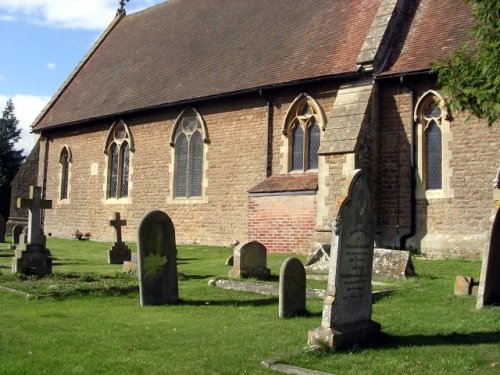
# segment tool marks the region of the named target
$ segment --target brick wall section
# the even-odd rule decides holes
[[[310,243],[315,229],[316,219],[315,215],[316,211],[316,206],[315,195],[288,195],[285,194],[277,196],[251,196],[249,199],[249,211],[248,238],[259,241],[265,245],[268,251],[273,252],[281,252],[308,253],[310,249]]]

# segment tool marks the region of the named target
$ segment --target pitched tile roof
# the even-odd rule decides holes
[[[202,0],[170,0],[146,10],[123,17],[108,33],[94,51],[56,95],[46,110],[34,124],[34,131],[62,125],[181,102],[319,77],[356,72],[356,59],[382,0]]]
[[[275,175],[269,177],[252,188],[247,192],[252,193],[274,193],[291,192],[310,191],[317,190],[318,186],[318,173],[299,173],[301,174]]]
[[[383,75],[420,71],[429,69],[435,60],[448,57],[450,52],[459,48],[467,41],[471,39],[469,31],[474,22],[470,6],[463,0],[413,0],[408,10],[407,18],[410,22],[404,23],[398,33],[399,39],[396,43],[388,65]]]

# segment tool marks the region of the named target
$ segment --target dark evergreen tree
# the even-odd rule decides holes
[[[433,70],[438,73],[438,81],[442,86],[451,103],[453,109],[466,110],[478,117],[487,119],[490,125],[498,121],[500,114],[500,0],[465,0],[471,4],[476,24],[472,30],[473,40],[465,45],[462,49],[457,51],[448,59],[437,63]]]
[[[23,150],[17,150],[13,147],[19,141],[21,130],[17,128],[19,122],[15,115],[13,101],[9,99],[6,104],[5,108],[0,119],[0,212],[6,220],[9,215],[10,205],[11,188],[10,184],[25,159],[23,155]]]

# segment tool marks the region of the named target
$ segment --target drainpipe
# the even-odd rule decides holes
[[[406,241],[416,234],[416,162],[416,146],[415,148],[416,131],[415,122],[413,116],[415,105],[415,95],[416,91],[415,88],[405,81],[405,77],[403,74],[400,78],[400,84],[409,90],[410,94],[410,116],[409,120],[411,128],[410,148],[411,152],[410,165],[410,205],[411,203],[410,212],[410,228],[409,232],[402,235],[399,242],[400,248],[406,250]]]
[[[273,104],[270,98],[263,95],[263,90],[259,90],[259,96],[267,102],[267,132],[266,155],[266,177],[270,177],[272,174],[272,164],[273,142]]]
[[[42,194],[41,198],[44,199],[46,198],[47,176],[48,167],[49,149],[49,138],[41,133],[40,136],[40,140],[44,138],[45,138],[45,146],[43,162],[42,181]],[[41,228],[43,234],[45,210],[41,210],[40,228]]]

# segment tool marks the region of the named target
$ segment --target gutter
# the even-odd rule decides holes
[[[273,142],[273,112],[274,106],[272,100],[268,97],[263,94],[262,88],[259,92],[259,96],[267,102],[267,132],[266,155],[266,178],[272,176],[272,164]]]

